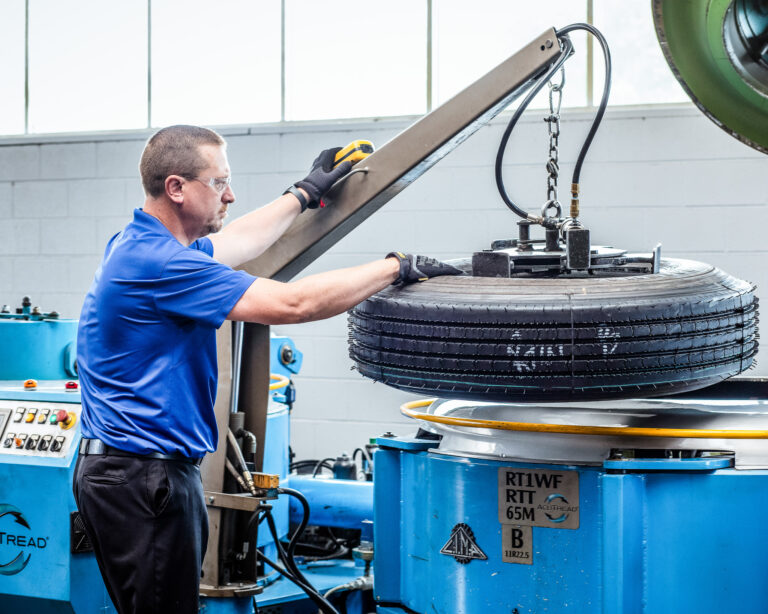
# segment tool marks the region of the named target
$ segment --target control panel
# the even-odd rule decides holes
[[[80,421],[81,404],[32,401],[27,402],[10,400],[0,400],[0,454],[12,454],[18,456],[53,457],[65,457],[78,430],[74,428]]]

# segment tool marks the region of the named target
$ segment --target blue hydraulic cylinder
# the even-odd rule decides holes
[[[32,378],[39,380],[53,380],[73,378],[77,376],[75,368],[75,340],[77,332],[78,321],[66,319],[25,320],[0,319],[0,361],[0,380],[24,380]]]
[[[373,521],[373,483],[361,481],[306,477],[297,475],[291,475],[289,481],[290,488],[300,491],[308,500],[310,507],[309,525],[313,525],[353,529],[363,529],[363,521]],[[303,516],[303,508],[295,498],[291,497],[290,506],[290,514],[291,522],[298,524]]]

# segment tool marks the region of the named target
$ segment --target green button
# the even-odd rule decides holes
[[[52,424],[57,424],[57,419],[55,414],[52,414],[49,419],[49,423]]]

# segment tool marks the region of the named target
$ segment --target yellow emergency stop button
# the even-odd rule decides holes
[[[77,420],[77,416],[75,412],[67,412],[64,410],[59,410],[56,415],[60,429],[67,430],[71,428],[75,425]]]

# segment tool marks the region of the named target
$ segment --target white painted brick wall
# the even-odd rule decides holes
[[[582,172],[582,216],[596,242],[645,252],[661,241],[665,255],[704,260],[758,284],[761,296],[767,298],[768,272],[765,230],[768,226],[768,158],[735,141],[690,106],[608,111]],[[18,304],[22,295],[30,294],[39,306],[76,318],[107,240],[124,226],[143,199],[137,163],[148,132],[83,137],[58,137],[47,140],[19,139],[0,143],[0,303]],[[301,275],[367,262],[393,249],[418,251],[442,258],[459,257],[489,246],[491,240],[516,236],[516,218],[506,209],[496,193],[493,164],[507,116],[480,131],[306,269]],[[321,457],[352,450],[383,431],[412,432],[416,425],[400,416],[398,407],[413,396],[370,382],[353,372],[346,351],[346,316],[320,322],[275,328],[275,332],[292,336],[306,357],[302,372],[296,379],[298,398],[293,414],[293,447],[300,457]],[[411,123],[400,119],[370,122],[297,124],[292,126],[238,127],[225,129],[237,200],[233,216],[270,201],[304,173],[320,149],[364,137],[381,146]],[[546,127],[538,111],[522,119],[509,144],[503,172],[509,193],[527,210],[538,209],[545,198]],[[561,140],[562,196],[565,201],[580,140],[589,128],[591,114],[574,111],[564,114]],[[768,374],[767,360],[752,374]]]

